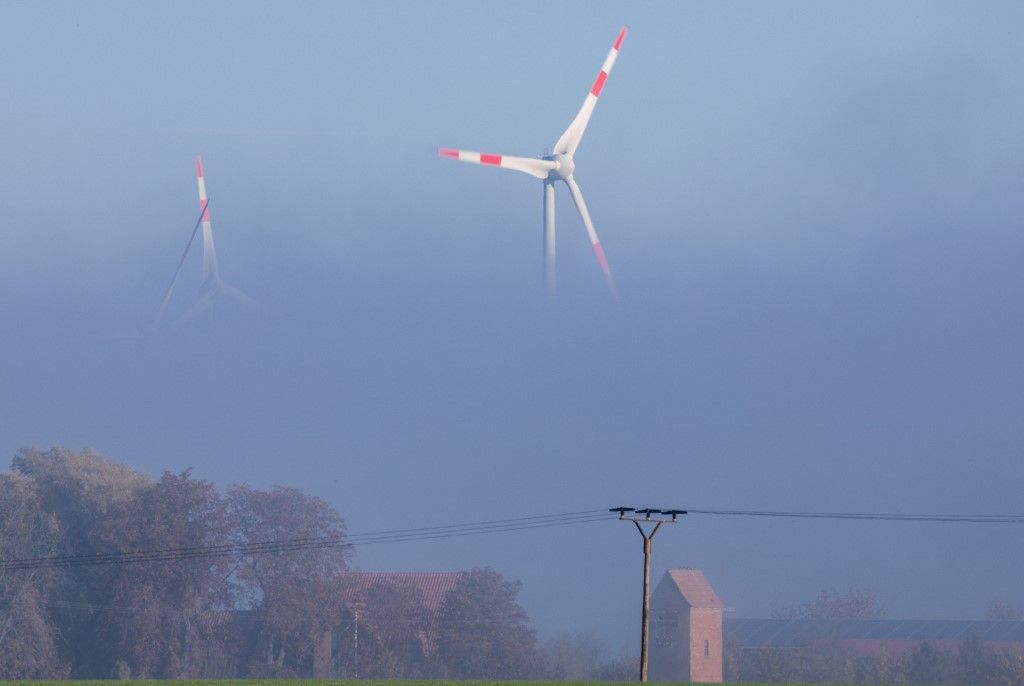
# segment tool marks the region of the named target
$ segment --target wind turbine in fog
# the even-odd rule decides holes
[[[555,255],[556,251],[555,228],[554,187],[556,181],[564,181],[568,187],[587,232],[598,263],[614,295],[616,290],[610,268],[580,189],[574,178],[574,155],[580,143],[599,96],[615,62],[628,29],[624,25],[620,31],[577,115],[555,144],[552,154],[539,158],[516,157],[445,148],[438,150],[441,156],[462,161],[505,168],[526,173],[543,181],[544,261],[544,276],[546,289],[553,294],[555,287]]]
[[[200,213],[186,246],[180,258],[173,278],[163,299],[154,324],[154,329],[159,326],[168,303],[170,299],[186,258],[200,226],[202,227],[203,245],[202,279],[199,300],[179,319],[178,323],[185,322],[211,307],[217,296],[227,296],[251,306],[255,305],[254,301],[239,290],[224,283],[220,278],[218,269],[209,210],[209,200],[207,194],[201,156],[196,155],[196,168]]]

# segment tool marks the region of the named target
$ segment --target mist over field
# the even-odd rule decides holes
[[[1021,6],[1015,3],[788,4],[578,4],[483,7],[472,5],[113,5],[7,5],[0,13],[0,81],[12,96],[0,104],[0,242],[0,451],[11,459],[20,447],[89,447],[151,475],[188,469],[217,485],[292,486],[330,502],[353,533],[619,506],[793,510],[1020,513],[1024,320],[1021,316],[1024,196]],[[1016,527],[929,524],[738,520],[691,515],[655,539],[654,573],[681,566],[700,567],[735,615],[753,617],[804,601],[821,588],[871,588],[894,617],[975,618],[996,598],[1022,604]],[[489,565],[524,584],[521,600],[541,635],[586,629],[618,649],[636,643],[641,555],[637,533],[610,517],[608,523],[356,549],[353,565],[371,571],[449,571]],[[632,28],[577,156],[577,174],[620,288],[618,302],[608,295],[567,192],[558,189],[559,295],[552,301],[541,293],[541,187],[532,178],[440,160],[438,145],[539,155],[569,122],[620,23]],[[222,277],[260,303],[254,312],[230,303],[177,330],[146,334],[197,212],[192,158],[203,153]],[[191,255],[168,314],[174,319],[194,301],[199,279],[198,251]],[[552,39],[545,26],[573,26]],[[44,35],[52,50],[29,50]]]

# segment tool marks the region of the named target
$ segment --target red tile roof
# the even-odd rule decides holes
[[[671,569],[666,574],[678,589],[688,604],[695,608],[724,608],[724,605],[700,570],[692,569]]]
[[[448,593],[455,587],[465,574],[463,572],[349,572],[343,575],[346,588],[355,595],[360,595],[376,584],[382,582],[401,586],[408,585],[418,589],[422,595],[426,609],[434,615],[438,612]]]

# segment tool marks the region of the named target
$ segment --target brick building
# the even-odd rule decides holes
[[[665,574],[651,595],[649,666],[649,677],[651,681],[719,683],[723,682],[723,644],[722,621],[723,605],[701,571],[692,569],[672,569]]]

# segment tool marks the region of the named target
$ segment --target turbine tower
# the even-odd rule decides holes
[[[200,212],[199,217],[182,254],[171,282],[166,292],[154,322],[154,328],[158,328],[187,256],[201,225],[202,228],[203,244],[202,279],[199,299],[178,321],[178,325],[185,322],[211,307],[215,299],[222,294],[250,306],[255,306],[255,302],[239,290],[224,283],[220,278],[218,269],[209,210],[209,205],[201,156],[196,155],[196,170]]]
[[[622,26],[593,84],[576,116],[554,145],[552,154],[539,158],[516,157],[445,148],[439,149],[439,155],[461,161],[504,168],[526,173],[543,181],[544,269],[545,286],[549,293],[554,293],[556,284],[555,182],[562,181],[567,185],[586,230],[597,260],[612,293],[616,295],[616,289],[610,268],[579,186],[574,177],[574,157],[601,92],[617,58],[629,27]]]

